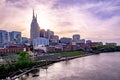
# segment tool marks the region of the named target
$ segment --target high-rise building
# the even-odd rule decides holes
[[[50,39],[53,35],[54,37],[54,32],[49,30],[49,28],[45,33],[45,38]]]
[[[37,14],[35,18],[34,11],[33,9],[33,18],[31,23],[30,36],[32,42],[34,38],[35,39],[39,37],[40,37],[40,29],[39,25],[37,21]]]
[[[55,45],[59,43],[59,36],[55,35],[51,37],[50,41],[50,45]]]
[[[70,38],[64,37],[60,39],[60,43],[65,44],[71,44],[72,43],[72,39]]]
[[[73,41],[77,42],[78,41],[80,40],[80,35],[78,34],[74,34],[73,37]]]
[[[12,42],[17,43],[21,43],[21,32],[15,31],[11,31],[13,32],[9,32],[10,40]]]
[[[8,42],[8,32],[4,30],[0,30],[0,43],[4,43]]]
[[[45,39],[45,31],[46,30],[42,29],[40,31],[40,37],[44,37]]]
[[[52,31],[50,31],[50,37],[54,36],[54,32]]]

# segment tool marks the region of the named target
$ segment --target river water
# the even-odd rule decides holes
[[[115,52],[113,53],[100,53],[102,54],[88,56],[74,59],[68,61],[64,61],[56,63],[53,64],[49,66],[47,70],[45,69],[40,69],[39,72],[36,73],[40,75],[36,77],[32,77],[32,73],[29,73],[29,75],[24,75],[22,80],[120,80],[120,52]]]

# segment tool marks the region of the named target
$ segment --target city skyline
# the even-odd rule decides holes
[[[19,1],[13,0],[1,0],[0,3],[0,18],[1,20],[0,29],[3,29],[9,31],[15,30],[20,31],[23,33],[23,36],[30,37],[30,25],[32,18],[32,8],[34,8],[36,13],[38,14],[38,23],[40,27],[40,28],[49,29],[55,32],[55,34],[59,35],[61,37],[72,37],[73,34],[80,34],[82,38],[94,40],[92,41],[114,42],[118,42],[116,43],[120,44],[120,35],[119,31],[120,17],[119,12],[120,14],[120,7],[119,0],[113,1],[115,0],[83,0],[85,1],[79,0],[69,0],[71,1],[65,0],[50,0],[52,1],[44,0],[31,0],[33,1],[25,0],[17,0]]]

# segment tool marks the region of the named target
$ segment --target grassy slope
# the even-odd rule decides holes
[[[63,52],[60,54],[64,57],[67,56],[72,57],[70,56],[75,56],[79,55],[84,54],[84,52],[76,51],[73,51],[69,52]]]

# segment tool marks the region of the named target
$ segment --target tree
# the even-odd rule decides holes
[[[16,66],[16,67],[20,68],[24,68],[31,67],[31,62],[30,58],[27,54],[26,52],[20,52],[19,55],[18,60]]]

